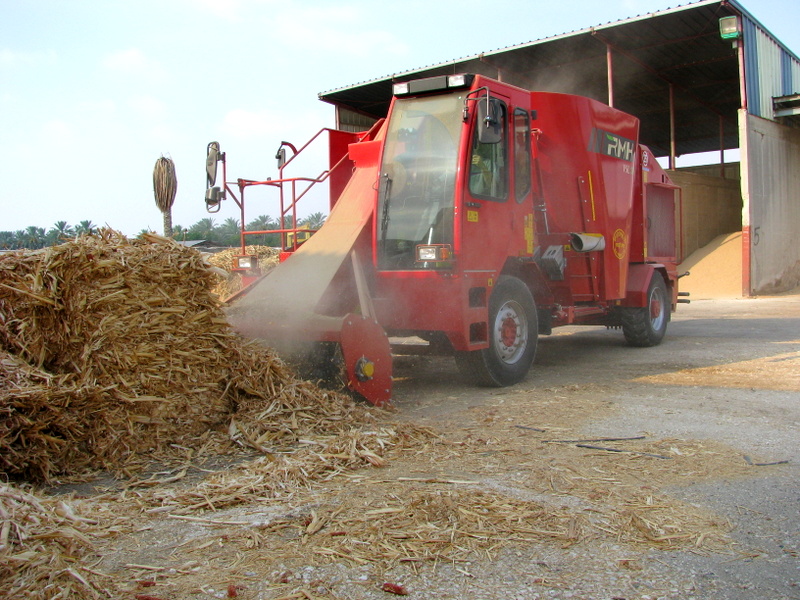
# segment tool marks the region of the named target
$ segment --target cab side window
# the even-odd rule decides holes
[[[528,193],[531,187],[531,137],[530,117],[526,110],[519,109],[515,109],[513,121],[514,135],[514,160],[515,182],[514,187],[515,197],[517,202],[522,202]]]
[[[473,133],[473,137],[469,184],[469,190],[472,195],[492,200],[506,200],[508,188],[507,111],[505,106],[500,102],[494,102],[494,113],[493,118],[497,120],[496,124],[499,128],[499,143],[484,143],[480,141],[477,128],[486,126],[480,119],[476,119],[476,129]]]

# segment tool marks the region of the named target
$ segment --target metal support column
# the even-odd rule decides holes
[[[606,46],[607,52],[606,51],[607,63],[607,74],[608,96],[608,105],[614,108],[614,97],[613,74],[613,58],[611,45],[607,44]]]
[[[725,151],[724,136],[724,120],[722,116],[719,117],[720,153],[720,177],[724,179],[726,178],[725,170],[724,149]]]
[[[669,101],[670,135],[670,144],[669,167],[670,170],[676,170],[676,147],[675,122],[674,84],[670,83],[669,82]]]

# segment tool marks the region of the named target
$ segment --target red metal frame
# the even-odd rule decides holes
[[[350,161],[346,152],[340,155],[337,161],[314,178],[304,177],[284,177],[284,170],[290,164],[323,133],[327,132],[331,135],[344,133],[337,130],[324,128],[319,131],[287,160],[279,169],[279,175],[278,179],[256,180],[251,180],[239,178],[235,183],[239,191],[239,197],[235,193],[231,186],[234,182],[225,181],[225,189],[240,209],[241,227],[241,253],[245,255],[246,235],[281,234],[281,248],[290,252],[296,250],[298,246],[297,234],[304,232],[312,233],[316,230],[297,227],[297,203],[311,190],[314,185],[327,181],[335,171]],[[245,230],[245,190],[252,186],[270,186],[278,188],[279,198],[279,222],[282,226],[287,216],[291,216],[291,227],[282,227],[271,230]],[[287,233],[294,233],[294,240],[290,246],[287,242]],[[301,184],[307,184],[299,193],[297,188]],[[223,162],[223,175],[227,172]],[[358,139],[356,135],[352,134],[354,141]],[[285,188],[289,187],[288,194]],[[289,145],[294,151],[294,146]]]

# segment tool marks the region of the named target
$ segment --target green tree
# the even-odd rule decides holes
[[[75,228],[75,235],[91,234],[98,228],[89,220],[82,220]]]
[[[75,233],[74,229],[65,221],[57,221],[47,233],[48,243],[52,245],[60,243],[67,239],[74,237]]]
[[[219,243],[228,246],[236,246],[240,244],[241,236],[239,221],[229,216],[218,229],[217,234]]]
[[[44,228],[33,226],[28,226],[25,231],[23,243],[25,248],[32,249],[36,249],[44,247],[46,244],[46,232]]]
[[[216,225],[213,218],[204,218],[188,228],[186,239],[189,240],[202,240],[215,241],[215,231]]]
[[[173,225],[173,232],[172,237],[177,240],[185,240],[188,233],[188,228],[186,228],[181,225]]]
[[[18,239],[15,233],[10,231],[0,231],[0,249],[14,249],[18,247]]]
[[[252,231],[264,231],[271,230],[276,228],[276,223],[269,215],[261,215],[247,224],[247,230]],[[246,243],[254,245],[277,246],[279,243],[279,237],[275,234],[264,234],[262,235],[252,235],[246,237]]]
[[[301,222],[302,226],[309,229],[317,230],[321,228],[325,221],[327,216],[320,212],[316,212],[311,214],[304,218]]]

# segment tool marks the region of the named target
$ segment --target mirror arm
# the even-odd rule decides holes
[[[490,91],[488,86],[484,86],[470,91],[465,98],[463,111],[462,113],[463,121],[467,122],[469,118],[469,107],[468,103],[471,101],[477,101],[481,99],[479,96],[471,97],[473,94],[477,94],[482,91],[486,90],[487,103],[489,97]]]
[[[279,171],[287,162],[286,155],[286,146],[292,151],[293,156],[297,154],[298,152],[297,148],[289,142],[285,141],[281,141],[280,145],[276,153],[275,158],[278,162],[278,167]]]

